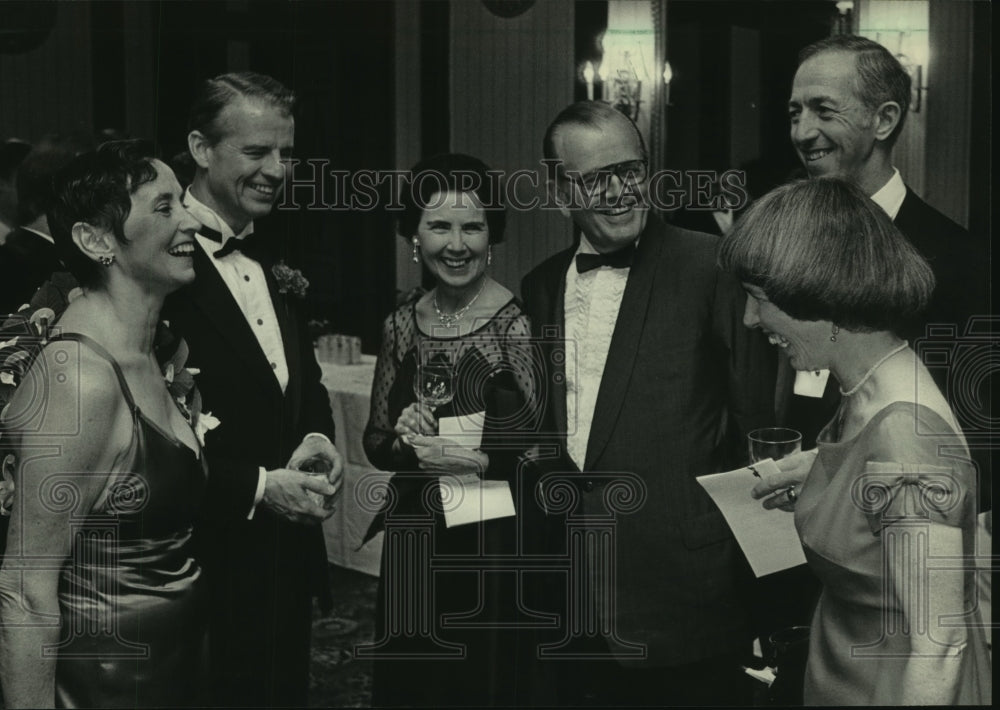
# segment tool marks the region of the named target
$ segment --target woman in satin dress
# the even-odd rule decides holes
[[[203,704],[204,653],[207,623],[201,568],[192,549],[191,530],[202,500],[206,475],[201,447],[189,414],[172,397],[152,347],[164,296],[194,279],[192,256],[197,223],[181,204],[182,191],[172,171],[135,141],[121,141],[77,157],[56,179],[56,201],[49,218],[58,251],[82,286],[82,294],[68,305],[47,343],[40,345],[30,370],[4,413],[4,446],[16,455],[16,484],[5,563],[0,573],[0,670],[6,707],[107,707],[190,706]]]

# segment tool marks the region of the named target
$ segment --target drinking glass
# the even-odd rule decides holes
[[[454,395],[454,366],[449,353],[431,348],[421,347],[418,353],[418,363],[417,370],[413,385],[415,395],[420,403],[433,410],[450,402]]]
[[[801,433],[793,429],[778,427],[770,427],[753,430],[748,434],[749,454],[751,462],[758,462],[769,458],[775,460],[800,452],[802,439]]]

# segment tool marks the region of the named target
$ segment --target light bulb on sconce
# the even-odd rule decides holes
[[[664,61],[664,69],[662,75],[664,83],[664,102],[666,106],[671,106],[672,104],[670,100],[670,86],[673,75],[672,69],[669,61]]]
[[[609,64],[607,61],[603,61],[599,66],[598,73],[601,85],[601,94],[600,98],[605,101],[610,101],[609,83],[608,85],[609,77]]]
[[[591,61],[586,61],[583,71],[583,76],[586,83],[587,91],[587,101],[594,101],[594,79],[595,73]]]

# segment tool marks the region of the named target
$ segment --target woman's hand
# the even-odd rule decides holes
[[[394,430],[402,443],[411,446],[413,437],[424,436],[433,436],[437,430],[437,423],[432,409],[415,401],[404,409],[396,423]]]
[[[411,437],[410,444],[417,456],[420,469],[437,473],[465,474],[475,473],[482,478],[489,464],[489,457],[481,451],[466,448],[451,440],[435,436],[416,436]]]
[[[764,475],[756,484],[750,494],[756,499],[763,499],[762,506],[766,509],[778,508],[787,512],[794,512],[797,496],[814,463],[818,448],[784,457],[774,462],[781,474]],[[792,495],[787,494],[788,490],[792,490]]]

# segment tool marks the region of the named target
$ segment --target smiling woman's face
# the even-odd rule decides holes
[[[193,256],[195,249],[194,234],[200,225],[187,211],[181,203],[183,192],[172,170],[158,159],[151,163],[157,172],[157,178],[140,186],[131,196],[131,208],[122,228],[128,243],[118,246],[117,262],[130,277],[150,287],[162,286],[168,293],[194,280]]]
[[[768,335],[769,342],[785,351],[793,368],[797,370],[816,370],[829,368],[828,346],[830,342],[832,324],[826,321],[808,321],[798,320],[790,316],[769,300],[763,290],[753,284],[743,283],[743,287],[747,294],[743,323],[747,328],[758,328]]]
[[[428,201],[428,206],[422,212],[415,237],[420,248],[422,260],[439,284],[458,290],[471,287],[485,270],[489,243],[489,230],[484,210],[479,200],[472,192],[436,192]]]

